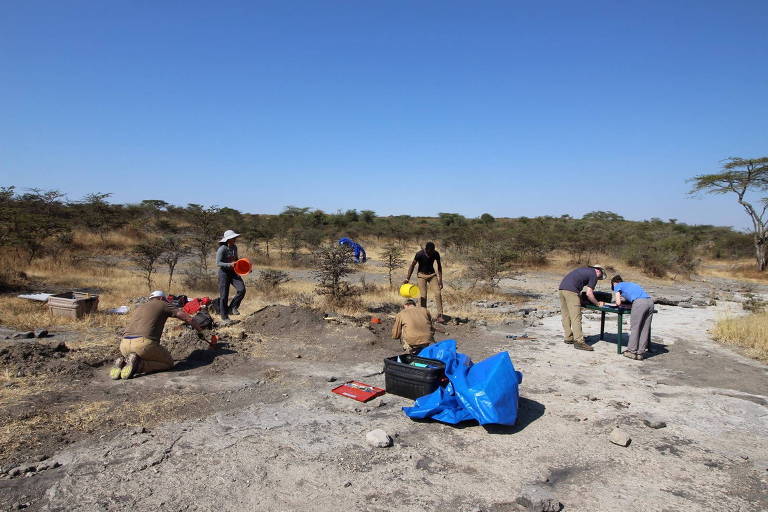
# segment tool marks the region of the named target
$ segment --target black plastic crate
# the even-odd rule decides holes
[[[447,381],[444,372],[444,363],[438,360],[423,358],[409,354],[398,355],[384,359],[385,388],[387,392],[407,398],[415,399],[433,392],[443,383]],[[435,368],[427,368],[411,366],[411,362],[427,364]]]

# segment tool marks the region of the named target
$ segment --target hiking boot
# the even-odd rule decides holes
[[[593,347],[584,342],[574,342],[572,346],[576,349],[587,351],[594,351]]]
[[[113,366],[110,370],[110,378],[113,380],[117,380],[121,378],[121,370],[125,365],[126,361],[123,357],[119,357],[114,361]]]
[[[231,308],[229,312],[230,315],[234,315],[235,316],[240,315],[238,308],[234,307],[235,308]]]
[[[565,339],[562,341],[566,344],[574,344],[574,340],[572,339]]]
[[[135,376],[138,372],[141,364],[141,360],[138,355],[134,353],[130,353],[126,359],[125,364],[121,370],[120,374],[120,378],[126,380],[131,378]]]

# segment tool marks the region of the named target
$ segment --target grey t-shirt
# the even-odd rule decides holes
[[[593,289],[594,289],[597,283],[597,275],[595,269],[591,267],[582,267],[572,271],[564,277],[559,286],[559,290],[571,291],[575,293],[580,293],[585,285]]]
[[[221,244],[218,249],[216,255],[216,263],[222,270],[231,270],[233,262],[237,261],[238,257],[237,246],[233,244],[231,247],[226,244]]]

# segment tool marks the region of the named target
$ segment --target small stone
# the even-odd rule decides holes
[[[61,467],[62,464],[59,462],[54,462],[51,466],[51,468],[56,468]]]
[[[352,485],[353,484],[349,481],[347,481],[344,485],[345,488],[351,487]]]
[[[20,468],[16,467],[18,468],[14,468],[7,472],[10,477],[16,477],[20,475],[21,475],[22,472]]]
[[[624,447],[626,447],[630,444],[631,440],[628,434],[619,428],[615,428],[609,435],[609,439],[611,443]]]
[[[382,448],[392,446],[393,442],[392,438],[382,429],[376,429],[371,431],[366,434],[366,438],[368,442],[371,446]]]
[[[48,330],[43,329],[43,330],[38,331],[35,335],[36,338],[45,338],[49,336],[49,334]]]
[[[35,334],[32,330],[27,332],[20,332],[13,335],[14,340],[15,339],[28,339],[35,338]]]
[[[247,338],[248,336],[247,332],[245,330],[241,330],[239,334],[239,338],[242,340]]]
[[[297,354],[295,357],[298,359],[302,358],[302,355],[301,354]]]
[[[44,463],[37,466],[36,469],[37,472],[44,471],[48,469],[49,469],[49,465]]]
[[[515,500],[516,503],[525,507],[528,512],[559,512],[562,508],[562,503],[556,499],[550,489],[540,485],[529,485],[524,488],[522,495]]]
[[[338,379],[334,376],[331,376],[327,378],[327,382],[334,382]]]
[[[657,419],[651,418],[645,418],[641,421],[643,421],[644,425],[650,428],[655,429],[659,429],[664,428],[668,425],[665,422]]]

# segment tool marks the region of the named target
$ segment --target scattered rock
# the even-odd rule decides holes
[[[392,438],[382,429],[376,429],[371,431],[366,434],[366,439],[371,446],[382,448],[388,447],[393,444]]]
[[[240,331],[239,335],[238,335],[241,340],[245,339],[248,337],[248,333],[244,330],[243,330],[241,331]]]
[[[347,481],[344,485],[345,488],[347,488],[353,485],[352,484],[350,481]]]
[[[302,358],[302,355],[301,354],[297,354],[295,357],[295,358],[300,359]]]
[[[13,339],[28,339],[35,338],[35,334],[32,330],[27,332],[20,332],[13,335]]]
[[[616,428],[610,433],[609,438],[610,442],[623,447],[627,447],[631,443],[631,439],[628,434],[619,428]]]
[[[529,485],[524,488],[521,496],[515,500],[516,503],[525,507],[528,512],[558,512],[563,508],[562,504],[553,494],[550,490],[539,485]]]
[[[338,379],[334,376],[330,376],[327,378],[327,382],[334,382]]]
[[[38,331],[35,335],[36,338],[45,338],[49,336],[49,334],[48,330],[43,329],[43,330]]]
[[[668,425],[665,422],[654,418],[649,417],[642,420],[644,425],[650,428],[655,429],[659,429],[664,428]]]

